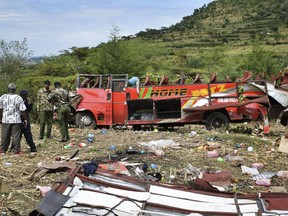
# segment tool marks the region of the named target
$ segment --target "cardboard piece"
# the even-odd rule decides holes
[[[286,138],[283,136],[282,135],[280,142],[279,148],[278,151],[284,153],[288,154],[288,138]]]

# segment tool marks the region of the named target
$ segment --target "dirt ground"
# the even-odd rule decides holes
[[[258,186],[249,174],[242,173],[240,165],[250,167],[255,163],[263,163],[264,167],[258,172],[276,172],[282,170],[288,170],[288,155],[278,151],[279,139],[283,134],[285,129],[283,126],[272,125],[270,134],[265,136],[256,131],[253,124],[232,125],[229,132],[215,132],[207,131],[202,125],[194,125],[176,128],[170,131],[162,131],[157,129],[144,131],[139,131],[115,129],[100,129],[94,130],[70,128],[71,141],[63,143],[56,141],[60,139],[57,125],[53,125],[53,139],[37,140],[39,127],[36,123],[32,128],[35,142],[39,151],[35,154],[30,154],[25,139],[22,139],[22,148],[25,153],[22,157],[11,154],[0,156],[0,209],[3,215],[18,215],[10,213],[14,211],[21,215],[28,215],[37,205],[41,199],[39,187],[51,186],[60,179],[66,179],[67,172],[61,172],[47,173],[39,179],[31,179],[32,174],[38,170],[38,163],[55,162],[56,157],[69,158],[79,148],[77,163],[84,163],[95,159],[105,164],[112,160],[117,160],[124,157],[129,162],[145,162],[148,166],[150,171],[161,173],[163,182],[171,182],[171,176],[174,184],[190,184],[193,180],[193,176],[186,172],[189,165],[203,172],[229,171],[232,175],[232,186],[225,188],[225,191],[243,194],[267,191],[272,191],[271,187]],[[271,186],[278,186],[287,191],[288,187],[288,180],[274,176],[271,181]],[[163,144],[164,148],[160,148],[162,156],[158,156],[151,151],[151,147],[141,145],[142,142],[148,144],[154,141],[158,144]],[[214,158],[207,157],[208,145],[218,145],[219,156]],[[128,147],[138,150],[141,154],[126,154]],[[231,157],[239,157],[244,160],[236,162],[227,159],[227,154]],[[86,140],[93,135],[93,141]],[[79,147],[80,142],[87,145]],[[170,146],[170,142],[177,146]],[[151,164],[156,167],[151,169]]]

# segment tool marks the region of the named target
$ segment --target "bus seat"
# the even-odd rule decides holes
[[[151,85],[151,83],[150,76],[146,76],[145,82],[144,82],[142,86],[146,86]]]
[[[160,85],[167,85],[169,81],[169,77],[165,76],[162,76],[162,78],[159,84]]]
[[[210,76],[210,83],[216,83],[217,81],[217,74],[216,73],[212,73]]]
[[[249,71],[246,70],[246,72],[245,70],[243,76],[242,81],[246,81],[251,79],[253,75],[253,73]]]
[[[107,86],[105,87],[110,88],[111,76],[108,76],[107,79]]]
[[[193,85],[195,83],[202,83],[201,78],[199,73],[197,73],[193,81],[192,80]]]
[[[95,82],[93,86],[92,87],[92,88],[96,88],[99,87],[100,82],[100,78],[98,77],[97,77]]]
[[[282,81],[281,84],[288,84],[288,71],[287,69],[282,77]]]
[[[253,73],[249,71],[245,70],[243,74],[242,78],[238,78],[234,81],[237,82],[237,81],[240,82],[247,81],[251,79],[253,75]]]
[[[277,75],[278,76],[275,76],[273,81],[274,81],[278,82],[276,81],[281,80],[282,74],[282,72],[280,70]]]
[[[88,83],[90,82],[92,78],[90,76],[89,78],[85,78],[82,82],[81,81],[80,88],[87,88],[88,87]]]
[[[228,76],[226,76],[226,82],[232,82],[231,78]]]
[[[186,79],[184,73],[182,73],[180,77],[177,79],[175,83],[178,84],[185,84]]]
[[[260,80],[261,78],[260,74],[257,74],[254,79],[256,80]]]

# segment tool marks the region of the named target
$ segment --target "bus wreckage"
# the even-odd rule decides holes
[[[214,215],[233,216],[250,216],[259,215],[263,216],[276,215],[288,215],[288,194],[284,192],[261,192],[253,194],[236,194],[220,191],[203,178],[196,178],[193,184],[189,186],[150,181],[147,181],[140,178],[118,174],[99,168],[85,176],[85,165],[76,164],[76,162],[66,161],[55,163],[45,163],[41,164],[45,171],[54,171],[66,168],[69,169],[69,173],[65,181],[55,183],[52,189],[48,191],[34,210],[28,216],[79,216],[102,215],[113,216],[117,215],[122,216],[134,216],[138,215],[147,216],[202,216]],[[88,163],[89,166],[94,163]]]
[[[218,82],[216,74],[212,74],[209,83],[202,83],[199,73],[191,83],[185,83],[185,77],[183,76],[175,83],[169,83],[169,78],[164,76],[155,83],[147,76],[145,81],[141,82],[139,87],[132,87],[128,86],[128,74],[108,74],[104,75],[88,74],[79,74],[76,83],[76,94],[72,97],[71,102],[73,108],[73,123],[78,127],[92,128],[101,127],[126,126],[132,126],[136,129],[145,126],[156,126],[166,128],[172,126],[181,126],[196,123],[205,124],[208,130],[221,128],[228,129],[230,122],[241,122],[263,120],[263,134],[269,134],[269,128],[268,113],[276,117],[288,106],[288,90],[276,86],[273,82],[259,79],[257,80],[252,80],[252,72],[245,71],[242,78],[232,81],[228,80],[224,82]]]

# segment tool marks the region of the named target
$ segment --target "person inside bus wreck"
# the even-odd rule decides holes
[[[140,81],[138,77],[134,76],[135,77],[131,77],[128,81],[129,86],[136,87],[137,89],[137,93],[139,93],[139,89]]]

